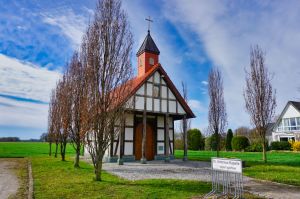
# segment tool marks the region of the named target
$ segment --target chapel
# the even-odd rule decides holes
[[[159,62],[160,51],[152,38],[149,30],[142,44],[136,54],[137,58],[137,75],[132,80],[130,95],[127,99],[133,102],[131,107],[128,107],[128,111],[121,133],[113,139],[111,144],[106,152],[104,161],[108,162],[125,161],[139,161],[143,162],[151,160],[163,160],[167,158],[171,159],[174,158],[174,121],[184,119],[195,118],[194,114]],[[145,140],[143,141],[143,134]]]

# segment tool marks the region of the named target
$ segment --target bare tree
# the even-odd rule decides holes
[[[129,93],[130,81],[129,81],[132,76],[132,68],[130,58],[133,41],[126,15],[122,9],[120,0],[99,0],[95,11],[94,20],[90,24],[86,33],[83,39],[81,54],[81,58],[85,71],[87,95],[88,125],[88,132],[87,137],[88,151],[91,156],[95,173],[95,180],[101,181],[102,161],[105,152],[111,142],[112,134],[116,134],[115,128],[115,124],[119,123],[118,127],[123,126],[126,105],[125,100]]]
[[[208,118],[209,122],[209,128],[213,133],[216,137],[217,153],[217,157],[219,157],[220,145],[220,134],[224,133],[225,128],[227,124],[227,117],[225,104],[223,92],[223,82],[221,72],[216,68],[212,68],[209,73],[208,82],[208,91],[210,99],[209,110]]]
[[[59,113],[58,118],[59,116],[61,127],[60,125],[59,134],[60,149],[61,157],[62,161],[65,161],[65,156],[67,144],[70,132],[71,120],[71,108],[72,104],[71,87],[68,71],[66,71],[66,72],[63,76],[62,80],[60,80],[58,84],[56,89],[57,95],[57,101],[56,103],[58,107]]]
[[[52,142],[56,143],[55,144],[55,155],[54,153],[55,158],[57,157],[59,141],[60,141],[60,136],[61,122],[59,109],[58,102],[57,94],[56,89],[53,89],[51,94],[49,106],[48,123],[48,131],[49,137],[51,137],[49,144],[49,155],[51,155],[52,151]]]
[[[188,145],[187,132],[191,127],[191,120],[187,119],[184,117],[180,125],[182,134],[183,145],[184,151],[184,155],[183,160],[186,161],[187,161],[188,157],[187,155]],[[188,98],[187,94],[188,92],[186,83],[182,82],[181,81],[182,85],[182,92],[184,100],[188,103]]]
[[[268,71],[265,65],[265,54],[262,50],[258,45],[251,49],[250,56],[250,72],[246,71],[246,88],[244,91],[245,105],[248,112],[250,116],[250,119],[261,139],[263,150],[263,161],[267,163],[266,150],[266,136],[267,126],[272,120],[275,113],[276,103],[276,90],[273,90],[271,83],[271,75]]]
[[[74,167],[79,168],[79,160],[81,149],[84,143],[84,140],[87,129],[86,130],[87,115],[86,102],[87,104],[86,95],[84,71],[84,70],[80,60],[78,52],[74,52],[73,56],[70,62],[68,70],[69,70],[68,76],[70,83],[70,89],[71,107],[70,111],[71,115],[71,122],[69,123],[70,127],[69,126],[70,131],[69,136],[73,147],[76,153],[74,163]]]

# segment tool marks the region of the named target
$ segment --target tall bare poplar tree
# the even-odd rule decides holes
[[[71,122],[71,108],[72,104],[71,87],[68,71],[63,75],[62,81],[61,79],[58,84],[56,89],[57,95],[57,104],[59,111],[59,115],[61,127],[60,126],[59,133],[60,149],[61,157],[62,161],[65,161],[65,156],[67,144],[70,132]]]
[[[79,167],[79,160],[81,149],[84,143],[84,140],[87,129],[87,99],[86,95],[84,69],[81,63],[78,52],[74,52],[74,53],[69,64],[69,69],[68,78],[70,82],[70,93],[69,97],[71,98],[71,106],[70,111],[71,115],[70,130],[69,136],[73,147],[76,153],[74,163],[74,167]]]
[[[219,157],[220,145],[220,134],[223,133],[227,124],[227,117],[225,104],[223,92],[223,82],[221,72],[216,68],[212,68],[209,73],[208,82],[208,92],[210,99],[208,118],[209,122],[209,128],[210,130],[214,135],[216,139],[217,151],[217,157]]]
[[[268,71],[265,65],[265,55],[262,50],[259,46],[255,46],[255,47],[251,49],[250,56],[250,70],[248,73],[246,70],[246,88],[244,91],[244,96],[246,108],[250,116],[251,121],[260,137],[263,149],[263,161],[267,163],[266,150],[266,136],[267,126],[272,120],[274,116],[276,105],[276,90],[273,90],[271,83],[271,75]]]
[[[119,123],[119,127],[123,126],[126,103],[124,103],[125,97],[129,95],[130,80],[132,76],[132,68],[130,60],[131,51],[133,42],[126,14],[121,8],[121,0],[100,0],[98,2],[93,21],[90,24],[83,40],[82,47],[81,58],[85,71],[87,95],[88,125],[89,123],[87,138],[88,150],[91,156],[94,167],[96,181],[101,181],[102,162],[103,156],[111,141],[112,132],[115,132],[115,123]]]
[[[184,151],[184,155],[183,160],[186,161],[188,160],[187,149],[188,151],[188,143],[187,134],[187,130],[189,130],[191,126],[191,120],[187,119],[184,117],[180,125],[182,134],[183,145]],[[188,92],[186,83],[182,82],[182,92],[184,100],[188,103]]]

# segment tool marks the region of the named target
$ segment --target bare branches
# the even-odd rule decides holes
[[[129,80],[132,76],[132,69],[130,61],[131,50],[133,42],[128,23],[127,17],[121,7],[121,2],[118,0],[104,0],[99,1],[95,13],[95,18],[89,26],[83,40],[81,52],[81,58],[85,72],[88,120],[89,133],[88,134],[88,149],[93,161],[96,176],[96,180],[101,180],[102,159],[105,151],[109,147],[113,131],[116,135],[115,126],[116,122],[120,128],[124,119],[126,104],[125,100],[131,85]]]
[[[217,141],[217,156],[219,156],[220,144],[220,138],[219,134],[224,132],[225,128],[227,124],[227,117],[225,103],[223,93],[223,82],[221,72],[216,68],[212,68],[209,74],[208,83],[208,91],[210,99],[209,110],[208,118],[209,122],[209,128],[215,135],[216,133]]]
[[[271,122],[273,118],[275,113],[276,103],[276,90],[273,90],[271,83],[271,75],[268,71],[265,65],[265,55],[259,46],[255,46],[254,48],[251,48],[250,57],[250,72],[246,71],[246,88],[244,91],[245,104],[247,112],[249,113],[252,124],[256,127],[256,130],[260,136],[262,140],[263,148],[263,159],[266,163],[266,137],[267,125]]]

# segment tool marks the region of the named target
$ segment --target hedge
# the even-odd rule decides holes
[[[232,143],[232,149],[235,151],[245,151],[246,148],[250,146],[248,138],[244,136],[237,136],[233,137],[232,141],[231,145]]]
[[[275,141],[271,143],[271,150],[291,150],[291,143],[290,143],[287,141]]]

